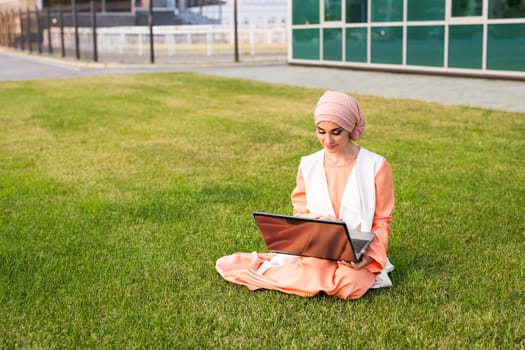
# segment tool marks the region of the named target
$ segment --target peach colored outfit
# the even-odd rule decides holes
[[[373,259],[372,263],[366,267],[359,270],[354,269],[338,262],[310,257],[295,257],[287,263],[266,269],[262,274],[258,271],[262,264],[270,261],[277,255],[273,253],[237,253],[218,259],[216,265],[217,270],[223,278],[231,282],[245,286],[251,290],[263,289],[276,290],[301,296],[313,296],[321,292],[344,299],[356,299],[361,297],[374,285],[376,274],[383,270],[387,261],[386,254],[390,229],[391,216],[394,206],[394,195],[391,165],[384,159],[375,177],[376,202],[371,231],[376,233],[376,237],[368,249],[369,256]],[[324,160],[324,166],[331,201],[335,213],[339,213],[343,192],[356,161],[348,163],[341,167],[333,166]],[[299,168],[297,176],[297,184],[292,193],[291,197],[295,215],[306,215],[316,217],[315,213],[310,213],[307,208],[304,178]]]

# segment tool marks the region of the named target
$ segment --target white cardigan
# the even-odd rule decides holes
[[[371,231],[374,216],[376,199],[375,190],[375,177],[382,164],[384,158],[363,148],[361,148],[356,161],[356,164],[345,187],[342,198],[339,215],[335,215],[330,199],[324,165],[324,149],[308,156],[302,157],[300,165],[300,169],[304,179],[307,205],[307,208],[310,212],[323,215],[330,215],[336,217],[341,217],[347,224],[350,230],[355,231],[357,230],[367,232]]]

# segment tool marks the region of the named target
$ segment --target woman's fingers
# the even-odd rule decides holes
[[[357,270],[358,270],[366,266],[370,263],[371,258],[369,256],[367,251],[366,250],[362,250],[364,251],[361,251],[362,256],[361,261],[357,263],[353,262],[351,263],[351,267]]]

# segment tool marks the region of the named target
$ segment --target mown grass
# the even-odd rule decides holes
[[[253,292],[220,279],[214,268],[216,258],[237,251],[265,251],[250,213],[255,210],[291,213],[290,197],[300,156],[319,149],[312,122],[313,108],[322,91],[183,73],[0,83],[0,348],[165,348],[170,349],[223,348],[350,349],[354,348],[441,349],[459,348],[508,349],[525,348],[524,300],[525,282],[524,238],[525,178],[525,115],[521,114],[357,95],[369,121],[361,145],[387,157],[393,166],[397,200],[389,253],[396,267],[392,275],[394,287],[370,292],[358,301],[345,301],[320,295],[309,299],[268,291]]]

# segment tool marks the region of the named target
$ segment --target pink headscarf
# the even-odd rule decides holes
[[[335,91],[326,91],[321,97],[318,102],[314,114],[314,120],[316,125],[322,121],[328,121],[336,124],[350,132],[350,136],[352,140],[358,140],[364,130],[365,122],[365,117],[361,110],[357,101],[352,97],[344,93]]]

